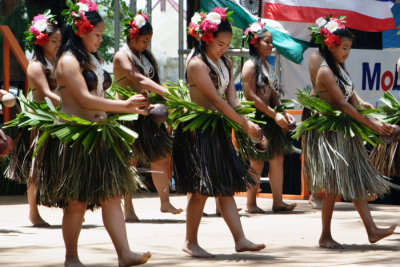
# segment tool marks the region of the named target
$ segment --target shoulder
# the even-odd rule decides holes
[[[198,56],[193,56],[188,62],[187,67],[189,71],[192,70],[200,70],[205,68],[208,69],[208,68],[203,60]]]
[[[253,60],[249,59],[244,63],[243,68],[243,70],[255,70],[255,62],[254,64]]]
[[[126,52],[120,49],[119,52],[118,50],[114,56],[114,61],[117,61],[122,60],[127,58],[127,56]]]
[[[33,76],[34,76],[45,73],[44,72],[44,68],[42,63],[36,60],[34,60],[29,63],[27,70],[28,75]]]
[[[63,54],[60,58],[57,64],[56,70],[58,74],[61,71],[67,73],[69,73],[74,72],[74,73],[82,71],[80,65],[78,61],[74,55],[67,53],[69,54]]]
[[[318,71],[317,74],[317,80],[321,81],[325,81],[330,80],[328,81],[336,80],[335,77],[335,76],[331,69],[327,66],[321,66]]]
[[[309,66],[312,67],[316,68],[317,67],[319,68],[321,64],[321,63],[323,60],[322,56],[320,55],[318,51],[316,52],[315,52],[310,56],[309,61]]]

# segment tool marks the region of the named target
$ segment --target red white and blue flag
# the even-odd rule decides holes
[[[290,36],[302,40],[309,40],[310,33],[306,28],[319,17],[325,17],[329,15],[340,16],[346,16],[346,27],[363,31],[374,32],[381,32],[396,28],[395,23],[391,9],[394,4],[395,0],[264,0],[264,17],[280,23]]]

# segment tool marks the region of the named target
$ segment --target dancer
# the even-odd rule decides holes
[[[152,26],[148,20],[148,15],[142,12],[138,12],[135,16],[131,17],[125,24],[125,33],[127,40],[123,46],[116,54],[114,58],[114,72],[117,85],[123,88],[141,93],[145,91],[153,92],[162,97],[167,90],[160,85],[159,71],[157,63],[154,57],[148,49],[151,40],[153,35],[153,30]],[[172,152],[172,139],[168,132],[164,123],[158,123],[154,122],[147,116],[140,116],[137,121],[127,123],[126,126],[139,133],[139,137],[133,146],[133,157],[138,161],[142,163],[150,163],[151,167],[153,182],[160,197],[161,204],[160,211],[174,214],[180,214],[184,209],[176,209],[170,202],[169,194],[170,186],[170,181],[168,175],[168,158]],[[133,208],[131,196],[125,196],[125,221],[134,221],[138,220]]]
[[[146,263],[151,256],[149,252],[141,254],[135,253],[130,250],[122,211],[120,203],[122,195],[131,194],[137,190],[139,185],[139,180],[135,169],[130,166],[127,159],[129,151],[125,150],[124,140],[113,135],[114,131],[107,130],[108,134],[91,141],[90,151],[84,148],[85,140],[80,144],[71,145],[56,138],[50,139],[43,149],[43,161],[38,184],[38,203],[49,206],[65,208],[62,224],[62,229],[66,250],[64,266],[84,266],[81,262],[78,255],[78,239],[82,227],[82,223],[86,209],[102,208],[102,214],[104,225],[110,236],[117,253],[119,266],[131,266]],[[147,98],[143,96],[134,96],[124,101],[105,99],[103,89],[105,76],[101,64],[101,60],[97,54],[105,28],[105,24],[98,12],[96,3],[89,0],[81,0],[76,4],[71,3],[68,10],[63,11],[66,16],[67,23],[66,30],[67,40],[62,49],[63,53],[57,64],[55,72],[62,104],[61,111],[71,116],[77,116],[90,122],[98,122],[104,130],[108,121],[106,112],[123,113],[136,113],[147,114],[148,106]],[[88,131],[94,128],[89,126],[66,123],[68,127],[76,128],[82,127]],[[62,117],[61,121],[68,119],[67,115]]]
[[[219,116],[211,126],[207,128],[184,131],[185,125],[190,125],[193,121],[188,121],[179,126],[175,134],[173,155],[174,161],[174,172],[177,183],[177,190],[183,193],[190,193],[191,195],[188,199],[186,223],[186,236],[183,251],[194,257],[209,258],[214,256],[199,245],[197,235],[205,204],[208,196],[216,196],[221,213],[233,236],[236,252],[249,251],[258,251],[265,248],[265,244],[254,244],[245,237],[241,224],[235,201],[233,197],[233,193],[244,191],[255,182],[247,172],[242,162],[236,155],[228,133],[229,129],[223,118]],[[191,101],[204,108],[218,111],[241,126],[249,134],[253,140],[258,141],[263,137],[259,126],[251,122],[245,117],[235,112],[234,107],[239,105],[234,87],[231,62],[223,55],[229,47],[232,37],[232,29],[227,17],[226,8],[215,8],[213,12],[206,14],[195,13],[191,21],[189,33],[194,36],[199,36],[201,40],[188,64],[186,76],[189,86]]]
[[[331,233],[331,220],[336,198],[340,194],[344,199],[351,200],[359,213],[367,232],[369,241],[373,243],[392,234],[396,227],[396,223],[386,229],[377,227],[373,221],[367,201],[372,194],[381,196],[387,192],[392,184],[374,168],[370,162],[362,140],[358,132],[353,136],[345,136],[345,129],[334,131],[325,130],[321,132],[314,130],[307,130],[304,150],[305,156],[305,170],[312,191],[316,193],[324,191],[325,195],[322,207],[322,231],[319,241],[321,247],[335,249],[344,247],[334,240]],[[393,130],[392,126],[371,118],[364,116],[355,109],[357,102],[353,84],[347,72],[344,68],[344,63],[349,55],[354,36],[344,25],[341,19],[330,16],[326,18],[319,18],[316,22],[316,26],[310,27],[313,37],[321,48],[323,59],[316,78],[316,94],[322,100],[346,114],[351,118],[369,127],[382,135],[389,135]],[[308,123],[310,120],[325,115],[319,114],[314,114],[302,124]]]
[[[61,33],[54,16],[50,14],[50,10],[46,10],[44,14],[39,14],[35,16],[29,29],[27,40],[33,47],[33,56],[27,68],[28,83],[31,91],[33,100],[37,102],[44,102],[44,97],[48,97],[52,101],[54,105],[59,105],[60,101],[59,96],[55,93],[56,85],[54,74],[54,66],[61,44]],[[6,176],[19,182],[27,183],[27,194],[29,206],[29,219],[34,227],[49,227],[50,225],[41,218],[36,202],[36,184],[37,174],[36,170],[41,167],[34,164],[35,160],[32,163],[32,154],[40,132],[36,130],[29,131],[28,127],[18,129],[18,134],[15,140],[14,149],[10,156],[10,162],[6,172]]]
[[[262,128],[264,135],[269,139],[269,148],[264,152],[259,152],[249,138],[240,132],[236,134],[239,152],[242,158],[250,161],[250,165],[249,172],[256,181],[260,182],[260,178],[265,165],[265,161],[269,161],[269,174],[270,182],[273,198],[273,204],[272,208],[273,212],[291,211],[295,208],[297,204],[286,204],[282,199],[284,174],[283,176],[283,170],[284,154],[291,152],[290,138],[288,134],[291,125],[295,124],[295,118],[286,112],[283,107],[280,98],[282,92],[279,87],[279,83],[274,69],[267,61],[267,57],[271,55],[273,46],[272,42],[273,40],[272,34],[266,29],[264,24],[260,22],[256,22],[251,25],[245,31],[245,36],[249,46],[250,59],[245,62],[242,72],[242,79],[245,98],[249,101],[254,101],[257,110],[256,115],[256,119],[268,122]],[[257,206],[256,198],[259,188],[258,184],[247,191],[247,212],[252,213],[264,213],[266,212]]]

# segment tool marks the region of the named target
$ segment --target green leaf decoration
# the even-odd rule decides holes
[[[328,131],[332,131],[336,132],[343,131],[345,135],[351,137],[357,134],[365,141],[374,146],[379,143],[382,144],[383,142],[378,133],[373,130],[364,124],[356,120],[339,110],[337,110],[329,104],[321,99],[317,96],[311,96],[308,87],[298,91],[298,103],[303,106],[311,110],[313,113],[308,119],[302,122],[298,128],[294,131],[293,138],[298,139],[307,131],[312,130],[316,130],[319,132]],[[379,110],[375,109],[358,109],[358,111],[365,116],[371,116],[376,118],[379,114]]]

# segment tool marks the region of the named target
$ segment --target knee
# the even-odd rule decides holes
[[[190,197],[190,201],[201,202],[205,202],[207,200],[208,196],[203,195],[195,193],[194,195],[193,193]]]
[[[65,209],[65,212],[68,213],[85,213],[85,212],[87,208],[87,204],[85,202],[71,201]]]

